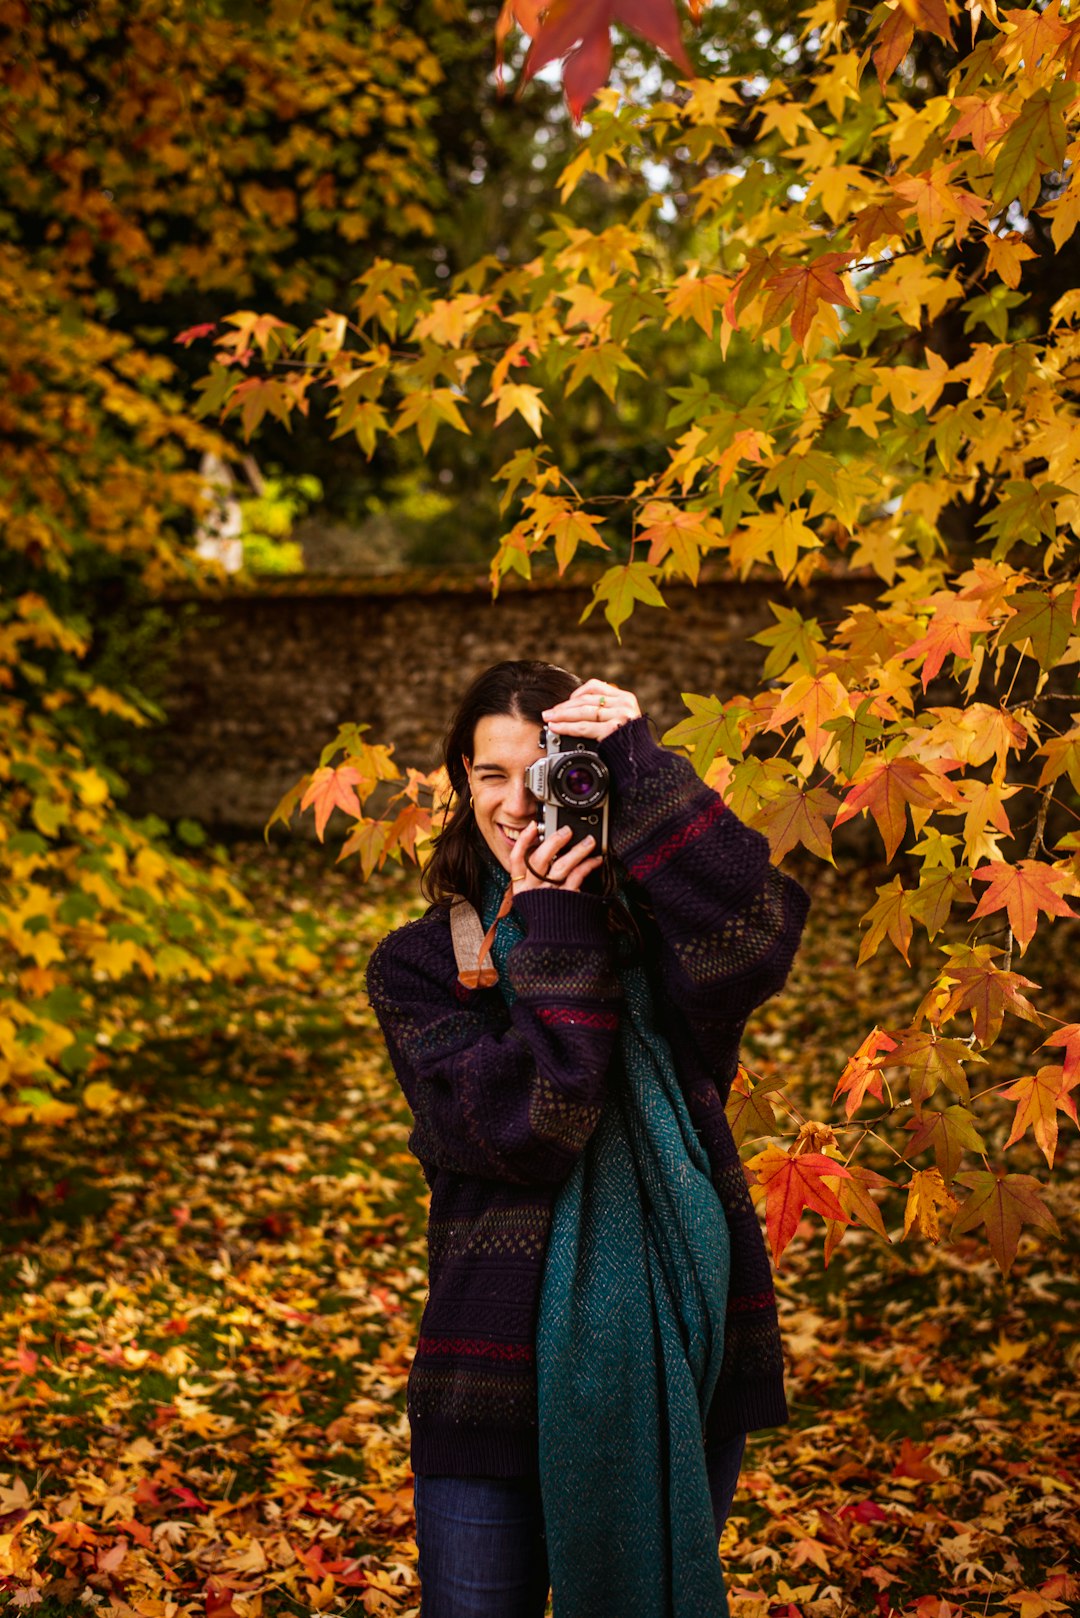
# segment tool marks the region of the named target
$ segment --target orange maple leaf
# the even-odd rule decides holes
[[[1080,1082],[1080,1023],[1063,1024],[1042,1042],[1044,1047],[1063,1047],[1065,1054],[1063,1064],[1064,1073],[1071,1085]]]
[[[907,809],[930,811],[953,799],[955,791],[944,777],[932,773],[915,759],[898,758],[869,761],[850,789],[835,818],[834,827],[838,827],[859,813],[869,811],[878,826],[889,861],[893,858],[905,832]]]
[[[898,3],[888,14],[878,33],[876,45],[873,52],[874,64],[883,92],[888,80],[907,54],[912,44],[914,35],[914,23]]]
[[[868,1092],[879,1101],[883,1100],[881,1072],[881,1055],[897,1049],[897,1041],[876,1026],[865,1038],[854,1055],[849,1059],[836,1085],[832,1098],[834,1102],[842,1095],[847,1095],[846,1114],[849,1120],[862,1104]]]
[[[915,894],[910,890],[906,890],[900,877],[895,875],[890,883],[877,889],[878,897],[875,903],[860,920],[870,924],[860,946],[857,965],[861,965],[875,954],[884,938],[888,937],[908,964],[913,927],[912,920],[912,904]]]
[[[1033,1127],[1035,1138],[1046,1159],[1048,1167],[1052,1168],[1058,1140],[1058,1110],[1065,1112],[1074,1122],[1078,1122],[1075,1098],[1070,1093],[1074,1083],[1067,1080],[1062,1065],[1041,1067],[1036,1074],[1023,1076],[1002,1093],[1003,1098],[1017,1101],[1011,1132],[1005,1144],[1006,1149],[1020,1139],[1029,1127]]]
[[[341,850],[336,863],[340,863],[354,854],[359,854],[363,876],[365,881],[377,865],[382,867],[392,826],[388,822],[375,818],[362,818],[354,828]]]
[[[1019,974],[1002,970],[978,952],[987,946],[978,946],[971,954],[977,958],[967,964],[951,966],[940,981],[951,991],[932,1019],[940,1023],[948,1020],[961,1010],[970,1010],[976,1039],[981,1046],[991,1043],[998,1037],[1006,1009],[1034,1024],[1042,1021],[1041,1014],[1022,993],[1022,989],[1040,986]]]
[[[856,307],[837,270],[851,264],[852,254],[826,253],[809,263],[783,270],[765,282],[764,290],[772,294],[763,313],[766,323],[778,323],[790,312],[792,333],[797,343],[802,345],[820,303],[838,304],[852,309]]]
[[[713,548],[720,536],[718,525],[706,512],[684,510],[666,501],[652,501],[646,506],[641,518],[646,527],[637,537],[639,543],[649,543],[648,563],[657,566],[670,555],[678,570],[696,584],[699,576],[701,551]]]
[[[905,213],[895,202],[877,199],[870,202],[853,216],[851,224],[851,240],[857,251],[864,256],[880,242],[903,236],[905,232]]]
[[[889,180],[896,194],[911,205],[916,214],[925,245],[930,249],[941,235],[952,227],[956,244],[960,242],[972,222],[985,223],[988,205],[987,201],[951,183],[952,174],[959,165],[958,159],[914,175]]]
[[[945,0],[899,0],[900,6],[919,30],[934,33],[951,45],[953,38]]]
[[[1003,109],[1006,101],[1005,92],[987,96],[962,96],[955,98],[953,104],[960,114],[947,137],[950,142],[969,137],[979,156],[984,156],[991,141],[1001,134],[1008,121]]]
[[[916,1443],[905,1436],[901,1441],[900,1454],[891,1474],[895,1477],[906,1477],[938,1483],[942,1480],[942,1473],[928,1464],[928,1457],[933,1453],[934,1443]]]
[[[324,765],[315,771],[300,804],[301,813],[313,804],[315,811],[316,832],[319,842],[323,841],[326,824],[333,809],[338,808],[357,819],[362,815],[362,809],[355,788],[360,779],[359,771],[353,766],[330,767]]]
[[[1006,908],[1010,926],[1023,954],[1037,929],[1039,913],[1073,919],[1076,915],[1064,896],[1080,892],[1080,885],[1071,873],[1052,867],[1041,861],[1028,859],[1013,865],[1000,860],[979,867],[973,873],[973,879],[990,883],[973,914],[974,920]]]
[[[1069,24],[1060,17],[1060,7],[1052,4],[1041,9],[1035,8],[1028,10],[1021,8],[1010,9],[1005,15],[1006,30],[1003,38],[998,42],[996,52],[1003,63],[1014,65],[1023,60],[1029,73],[1044,56],[1052,55],[1069,36]]]
[[[946,656],[951,653],[968,660],[973,656],[971,637],[974,633],[989,630],[993,624],[978,601],[962,599],[946,591],[931,598],[931,604],[938,603],[923,636],[901,650],[900,657],[905,661],[923,658],[922,680],[924,691],[939,672]]]
[[[831,836],[826,817],[835,811],[838,801],[821,785],[804,790],[790,782],[781,787],[777,794],[763,803],[750,822],[754,828],[763,831],[770,841],[772,861],[777,864],[796,844],[801,843],[820,857],[835,865],[831,844]]]
[[[808,1207],[826,1218],[846,1224],[852,1219],[840,1203],[835,1192],[825,1183],[826,1178],[849,1179],[852,1172],[844,1165],[818,1152],[806,1152],[793,1156],[775,1146],[771,1146],[748,1161],[746,1167],[756,1175],[756,1183],[763,1188],[766,1202],[766,1224],[774,1261],[779,1262],[782,1254],[795,1232],[804,1208]]]
[[[851,717],[850,695],[834,672],[828,671],[823,673],[801,674],[789,685],[780,691],[778,701],[767,728],[771,730],[779,729],[795,720],[801,726],[811,761],[816,763],[824,750],[834,743],[834,737],[826,728],[830,721],[843,716]]]

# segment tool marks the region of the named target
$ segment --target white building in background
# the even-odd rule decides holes
[[[242,510],[238,493],[240,486],[232,467],[219,456],[209,451],[202,456],[200,474],[212,502],[196,531],[196,552],[200,557],[220,563],[228,573],[237,573],[243,567]],[[251,489],[257,494],[262,492],[263,480],[255,459],[248,455],[243,457],[241,464]]]

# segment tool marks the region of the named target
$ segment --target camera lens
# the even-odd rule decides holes
[[[606,798],[610,778],[607,768],[601,760],[583,751],[575,751],[552,763],[548,784],[552,800],[570,809],[581,810],[594,808]]]
[[[588,798],[595,792],[597,784],[594,772],[588,766],[578,765],[565,772],[560,782],[568,796],[578,799]]]

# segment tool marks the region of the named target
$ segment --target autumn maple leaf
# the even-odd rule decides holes
[[[750,822],[754,828],[763,831],[770,841],[772,859],[776,863],[799,842],[820,857],[835,865],[831,845],[831,836],[826,817],[837,809],[837,801],[823,786],[816,786],[804,791],[792,784],[782,786],[775,796],[763,803]]]
[[[906,202],[916,214],[925,245],[929,250],[939,238],[951,228],[955,243],[959,243],[973,222],[985,223],[988,205],[986,201],[952,183],[952,176],[960,161],[954,160],[918,174],[894,178],[889,181],[896,194]]]
[[[300,804],[301,812],[314,805],[317,838],[322,841],[329,816],[336,807],[357,819],[361,816],[362,810],[355,788],[360,779],[359,771],[353,766],[334,768],[324,766],[315,771]]]
[[[840,1203],[836,1193],[825,1182],[828,1178],[849,1179],[852,1172],[844,1165],[818,1152],[803,1152],[794,1156],[772,1145],[749,1160],[746,1167],[755,1174],[757,1186],[763,1187],[766,1205],[766,1224],[773,1256],[777,1263],[796,1230],[804,1208],[808,1207],[825,1218],[845,1224],[850,1223],[851,1216]]]
[[[916,760],[907,758],[887,759],[876,758],[864,767],[845,797],[834,823],[837,828],[860,812],[869,811],[877,824],[885,846],[887,858],[892,860],[905,832],[908,805],[925,820],[928,812],[953,797],[953,789],[944,777],[936,775]]]
[[[970,1193],[952,1224],[953,1238],[984,1223],[990,1250],[1006,1278],[1016,1254],[1020,1231],[1025,1223],[1056,1234],[1060,1227],[1040,1197],[1040,1184],[1031,1176],[984,1170],[973,1170],[956,1175],[957,1182],[968,1188]]]
[[[670,556],[675,567],[696,584],[699,576],[701,552],[715,545],[719,536],[717,524],[700,512],[681,509],[668,501],[653,501],[647,505],[642,515],[643,528],[638,537],[638,543],[649,545],[647,561],[654,566],[661,564]]]
[[[568,106],[575,120],[580,120],[585,105],[606,82],[611,64],[611,26],[617,24],[640,35],[673,60],[688,77],[694,72],[683,43],[674,0],[552,0],[545,5],[532,0],[505,0],[496,30],[500,69],[502,43],[515,20],[532,39],[522,73],[522,86],[551,62],[562,59],[564,63],[563,84]]]
[[[913,41],[914,25],[902,6],[897,5],[886,17],[877,37],[877,43],[873,52],[874,64],[882,90],[893,73],[907,54]]]
[[[909,1120],[905,1127],[912,1132],[912,1138],[904,1152],[904,1157],[912,1158],[928,1148],[933,1151],[937,1167],[944,1179],[950,1180],[955,1176],[965,1151],[985,1152],[985,1145],[977,1131],[972,1113],[962,1105],[951,1105],[943,1111],[928,1109],[919,1117]]]
[[[1070,1083],[1070,1088],[1080,1081],[1080,1022],[1062,1025],[1042,1042],[1044,1047],[1062,1047],[1065,1053],[1063,1062],[1064,1076]]]
[[[212,321],[206,323],[194,325],[177,334],[173,339],[174,343],[189,346],[192,342],[208,336],[216,330],[216,322]]]
[[[1021,1138],[1029,1127],[1033,1127],[1035,1138],[1046,1159],[1048,1166],[1053,1167],[1058,1137],[1058,1110],[1062,1111],[1076,1123],[1077,1119],[1076,1100],[1070,1092],[1075,1082],[1067,1079],[1061,1065],[1041,1067],[1036,1074],[1023,1076],[1002,1093],[1004,1099],[1015,1100],[1017,1105],[1010,1134],[1005,1143],[1006,1149]]]
[[[856,1052],[848,1061],[836,1085],[832,1098],[834,1102],[842,1095],[847,1095],[846,1114],[849,1120],[863,1103],[868,1092],[879,1101],[883,1100],[881,1072],[883,1055],[897,1048],[897,1041],[876,1026],[865,1038]]]
[[[957,1208],[956,1200],[946,1185],[938,1168],[915,1171],[909,1186],[904,1218],[903,1234],[906,1238],[913,1225],[917,1225],[919,1232],[936,1243],[940,1238],[939,1215],[940,1210],[953,1211]]]
[[[772,295],[765,311],[766,323],[775,323],[790,311],[792,336],[799,345],[803,343],[820,303],[825,302],[854,309],[856,305],[837,272],[851,263],[853,254],[825,253],[810,263],[783,270],[765,283],[765,289]]]
[[[965,1104],[971,1097],[963,1062],[982,1063],[985,1059],[969,1047],[966,1041],[942,1038],[934,1032],[911,1027],[903,1031],[901,1040],[890,1060],[890,1065],[904,1066],[908,1069],[910,1098],[916,1111],[916,1121],[925,1101],[943,1084]]]
[[[991,621],[978,601],[962,600],[944,591],[930,599],[936,608],[923,636],[901,650],[900,655],[903,660],[923,659],[922,679],[924,691],[938,674],[947,655],[952,654],[965,660],[973,656],[971,635],[991,629]]]
[[[990,957],[992,952],[989,946],[976,946],[963,952],[955,964],[951,963],[938,982],[948,991],[946,1001],[933,1013],[935,1022],[945,1022],[961,1010],[970,1010],[975,1038],[981,1046],[992,1043],[1000,1032],[1005,1010],[1036,1024],[1042,1021],[1041,1014],[1022,993],[1023,989],[1040,986],[1022,975],[998,968]]]
[[[1037,860],[1021,860],[1015,866],[998,860],[979,867],[973,873],[973,879],[990,883],[973,914],[975,920],[1003,909],[1007,910],[1009,925],[1023,953],[1037,929],[1039,911],[1048,915],[1075,918],[1075,913],[1064,896],[1080,891],[1080,886],[1071,873],[1057,869]]]

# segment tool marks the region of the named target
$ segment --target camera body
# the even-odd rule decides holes
[[[546,755],[530,766],[525,775],[526,785],[538,802],[537,822],[541,841],[568,825],[573,833],[562,854],[591,834],[595,838],[597,852],[604,853],[607,849],[610,776],[607,767],[599,756],[597,744],[585,738],[561,736],[544,728],[540,731],[540,743]]]

